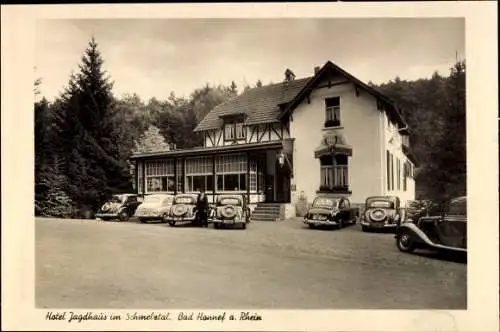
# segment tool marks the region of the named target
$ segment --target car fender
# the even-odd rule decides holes
[[[435,246],[435,243],[429,239],[427,235],[414,224],[412,223],[406,223],[399,226],[396,231],[395,237],[398,237],[401,233],[403,231],[409,231],[414,237],[414,238],[417,242],[421,242],[431,246]]]

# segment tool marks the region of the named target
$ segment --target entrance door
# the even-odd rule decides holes
[[[285,168],[280,166],[277,163],[276,168],[276,193],[275,198],[276,202],[283,203],[289,203],[291,199],[290,186],[290,177]]]
[[[267,202],[271,203],[276,202],[275,192],[274,175],[268,175],[270,174],[266,175],[265,188],[266,198],[266,202]]]

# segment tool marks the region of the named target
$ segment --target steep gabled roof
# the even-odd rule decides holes
[[[289,116],[293,111],[315,87],[327,73],[339,74],[343,76],[353,83],[358,89],[360,88],[370,93],[380,101],[385,107],[393,121],[395,121],[404,128],[407,125],[400,112],[396,107],[394,102],[384,95],[375,89],[356,78],[330,61],[326,61],[328,62],[318,71],[314,77],[312,77],[302,89],[284,109],[281,114],[280,119]]]
[[[278,105],[290,102],[307,83],[312,77],[298,79],[288,82],[284,82],[253,88],[217,106],[207,114],[205,118],[198,124],[194,131],[202,131],[206,130],[217,129],[222,126],[222,121],[221,117],[227,116],[232,114],[245,113],[247,116],[244,123],[249,125],[253,124],[274,122],[278,121],[281,113],[281,109]]]
[[[359,80],[330,61],[328,61],[314,76],[290,81],[253,88],[217,106],[208,113],[195,129],[195,132],[221,128],[223,122],[222,118],[228,115],[246,113],[245,124],[250,125],[254,124],[276,122],[290,115],[293,111],[311,92],[320,81],[328,74],[340,74],[355,85],[357,89],[362,89],[373,95],[383,105],[391,119],[396,122],[402,127],[407,127],[406,123],[401,114],[396,107],[395,103],[375,89]]]

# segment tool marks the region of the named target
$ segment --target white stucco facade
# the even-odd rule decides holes
[[[312,90],[309,100],[304,100],[293,112],[293,120],[290,124],[290,134],[294,139],[293,162],[294,166],[294,176],[292,180],[295,190],[292,194],[292,201],[296,200],[299,195],[304,194],[310,202],[316,195],[320,185],[320,160],[314,156],[314,150],[320,143],[326,131],[335,131],[341,134],[345,139],[346,143],[352,147],[352,155],[348,159],[348,169],[349,197],[352,203],[362,204],[368,196],[377,195],[397,195],[403,200],[414,199],[414,181],[408,178],[406,191],[403,191],[403,165],[400,172],[400,186],[389,191],[387,187],[386,150],[389,150],[402,165],[409,160],[402,151],[401,136],[396,130],[397,141],[391,141],[386,112],[377,108],[377,101],[375,97],[363,90],[356,91],[354,84],[347,83]],[[325,118],[325,98],[340,97],[340,126],[332,129],[324,128]]]

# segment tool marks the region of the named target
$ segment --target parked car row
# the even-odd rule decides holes
[[[467,197],[461,197],[455,198],[443,206],[429,201],[413,201],[405,210],[401,206],[400,199],[395,196],[373,196],[366,199],[364,212],[360,214],[359,208],[351,207],[348,198],[329,195],[319,195],[313,201],[304,218],[303,222],[311,228],[316,228],[328,226],[340,229],[349,224],[355,224],[359,218],[362,231],[366,232],[373,230],[389,229],[394,231],[397,248],[403,252],[411,252],[417,249],[430,249],[440,251],[467,252]]]
[[[136,194],[120,194],[114,195],[109,200],[103,204],[96,214],[96,218],[103,220],[117,219],[121,221],[125,221],[132,217],[137,218],[139,222],[143,223],[151,221],[160,221],[168,224],[172,227],[183,224],[201,225],[200,214],[197,208],[198,194],[180,194],[176,195],[166,194],[157,194],[147,195],[142,202]],[[246,198],[242,195],[218,195],[215,202],[216,203],[209,206],[208,217],[208,222],[213,224],[216,229],[223,228],[229,226],[239,226],[244,229],[251,220],[251,213],[247,203]]]
[[[332,227],[340,229],[350,224],[355,224],[360,221],[362,231],[389,229],[394,231],[397,248],[403,252],[411,252],[417,249],[431,249],[440,251],[467,252],[467,197],[460,197],[453,199],[442,207],[429,201],[414,201],[403,210],[399,198],[395,196],[373,196],[366,199],[364,212],[360,213],[359,207],[352,207],[348,198],[342,196],[320,195],[314,199],[305,216],[303,222],[311,228]],[[157,220],[173,226],[185,224],[201,225],[197,202],[198,196],[194,194],[155,194],[146,196],[143,201],[135,194],[112,195],[110,200],[104,203],[96,214],[97,218],[104,220],[117,219],[124,222],[131,217],[137,218],[141,223]],[[216,229],[232,226],[239,226],[244,229],[251,220],[251,213],[245,195],[218,195],[214,204],[210,205],[208,213],[208,222],[213,224]]]

